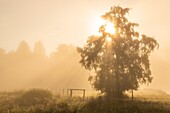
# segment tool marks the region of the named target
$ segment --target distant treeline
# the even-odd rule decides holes
[[[89,84],[87,80],[88,76],[88,72],[83,69],[79,63],[80,57],[76,50],[76,47],[72,45],[62,44],[58,46],[56,51],[51,53],[48,57],[47,57],[44,46],[43,45],[41,41],[35,43],[33,51],[32,52],[30,48],[26,41],[21,41],[19,44],[18,48],[14,51],[13,51],[6,53],[5,49],[0,48],[0,89],[3,90],[11,89],[26,88],[34,87],[43,88],[57,89],[58,88],[89,88]]]

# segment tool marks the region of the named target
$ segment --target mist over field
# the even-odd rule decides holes
[[[32,87],[32,86],[57,88],[70,86],[72,80],[73,84],[78,84],[75,78],[80,78],[83,82],[79,82],[85,85],[77,85],[83,87],[90,87],[88,80],[89,73],[82,68],[79,63],[80,58],[75,49],[73,53],[76,54],[74,58],[69,58],[70,56],[60,52],[55,48],[60,48],[59,44],[66,43],[67,45],[71,44],[77,46],[82,46],[88,37],[98,32],[98,29],[101,24],[99,20],[100,16],[106,12],[111,6],[118,5],[130,8],[130,14],[128,15],[131,20],[139,24],[139,32],[152,36],[157,40],[160,45],[159,49],[153,52],[150,58],[151,64],[151,68],[153,79],[152,83],[147,87],[150,88],[160,89],[170,92],[169,75],[170,71],[169,70],[170,65],[169,54],[170,48],[169,44],[170,42],[168,38],[170,34],[168,29],[170,24],[169,19],[170,19],[169,0],[157,0],[159,1],[151,0],[128,0],[130,1],[122,0],[105,0],[107,1],[99,0],[84,0],[79,1],[75,0],[62,0],[64,1],[56,0],[43,1],[35,0],[24,1],[22,0],[0,0],[0,49],[1,47],[0,54],[0,85],[1,89],[10,89]],[[34,43],[39,40],[43,41],[45,52],[40,56],[35,54],[34,47]],[[19,47],[19,43],[22,40],[27,41],[29,47],[27,48],[28,56],[22,56]],[[69,61],[63,61],[60,59],[66,59]],[[64,54],[62,58],[61,58],[60,54]],[[66,80],[64,76],[68,76]],[[60,83],[61,86],[56,85]],[[65,66],[67,70],[64,70]],[[65,81],[60,81],[64,79]],[[56,54],[56,58],[54,54]]]
[[[169,57],[170,46],[169,33],[170,19],[170,0],[0,0],[0,113],[170,113],[170,61]]]
[[[90,88],[90,86],[88,80],[88,73],[84,68],[83,69],[79,63],[80,56],[78,54],[75,46],[71,45],[62,44],[57,47],[56,51],[52,52],[48,57],[46,53],[45,49],[41,41],[35,43],[34,48],[32,51],[26,41],[21,41],[15,51],[13,51],[6,53],[4,49],[0,48],[0,79],[0,90],[5,90],[31,88],[40,88],[55,89],[76,88]]]
[[[92,89],[88,80],[88,76],[92,74],[84,68],[79,64],[80,58],[80,56],[77,51],[77,47],[73,45],[65,44],[60,44],[57,48],[56,46],[56,51],[53,52],[48,55],[47,54],[44,46],[42,42],[40,41],[36,42],[32,50],[29,44],[25,41],[21,41],[18,46],[14,51],[6,52],[6,50],[2,48],[0,50],[0,73],[1,77],[0,82],[0,90],[13,90],[17,89],[40,88],[45,88],[53,90],[73,88],[79,88]],[[169,90],[160,89],[159,88],[160,86],[164,84],[157,84],[163,82],[168,83],[168,79],[164,77],[168,74],[167,71],[168,69],[166,68],[169,64],[169,63],[164,60],[166,59],[159,59],[161,58],[155,55],[154,55],[152,56],[151,57],[151,68],[153,72],[152,74],[153,78],[153,83],[151,84],[147,87],[146,85],[142,86],[141,85],[141,89],[146,88],[151,89],[162,90],[170,94]],[[169,85],[167,83],[167,89]],[[160,68],[160,66],[163,67],[165,68]],[[158,76],[161,75],[161,77]]]

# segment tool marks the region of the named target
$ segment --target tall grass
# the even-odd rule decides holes
[[[25,90],[20,91],[6,92],[1,92],[0,95],[0,113],[170,113],[170,102],[149,101],[144,100],[140,100],[140,99],[132,101],[129,98],[119,99],[112,98],[112,100],[109,98],[105,96],[89,97],[85,99],[83,99],[79,97],[75,97],[71,98],[63,97],[59,95],[52,94],[51,91],[42,89],[30,89],[30,90],[23,91]]]

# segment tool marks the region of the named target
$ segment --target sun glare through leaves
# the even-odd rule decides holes
[[[114,34],[115,33],[115,29],[113,23],[109,22],[107,22],[105,28],[105,32],[107,32],[111,34]]]
[[[111,42],[112,41],[111,37],[108,37],[106,38],[107,42]]]
[[[97,35],[101,35],[101,32],[100,34],[99,29],[103,24],[105,27],[105,32],[112,34],[116,33],[115,32],[115,29],[114,24],[110,22],[98,17],[99,18],[97,18],[94,20],[92,26],[93,24],[92,29],[93,34]]]

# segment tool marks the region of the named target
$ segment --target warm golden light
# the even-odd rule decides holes
[[[105,32],[112,34],[116,33],[115,32],[114,24],[101,18],[102,17],[97,17],[99,18],[95,18],[92,24],[92,29],[91,29],[93,34],[97,35],[101,35],[100,31],[99,33],[99,28],[103,25],[105,25]]]
[[[111,42],[112,38],[111,40],[111,37],[108,37],[106,38],[107,42]]]
[[[91,25],[92,25],[91,29],[92,28],[91,30],[92,34],[98,35],[102,35],[101,34],[99,31],[100,26],[104,25],[105,23],[105,22],[100,16],[99,18],[97,14],[97,17],[93,18],[95,19],[93,20]]]
[[[111,34],[114,34],[115,33],[115,29],[113,23],[107,22],[105,28],[105,32],[107,32]]]

